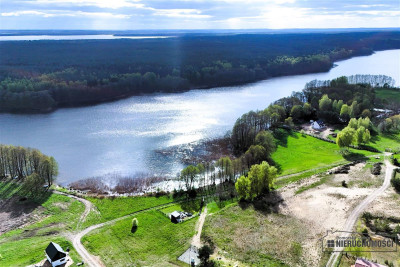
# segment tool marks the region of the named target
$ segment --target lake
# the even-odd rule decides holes
[[[380,51],[370,56],[358,57],[338,62],[336,67],[325,73],[280,77],[241,86],[217,88],[205,90],[192,90],[184,93],[164,94],[155,94],[144,96],[136,96],[113,102],[87,107],[61,109],[49,114],[26,115],[0,114],[0,143],[38,148],[44,153],[55,157],[59,164],[60,173],[58,183],[65,184],[82,178],[112,174],[128,175],[143,172],[153,174],[175,175],[183,166],[173,155],[161,155],[154,151],[177,145],[183,145],[203,139],[222,136],[231,129],[236,119],[242,114],[250,110],[264,109],[272,102],[282,97],[290,95],[292,91],[300,91],[306,83],[314,79],[325,80],[345,75],[366,74],[381,74],[393,77],[396,81],[396,86],[399,86],[400,76],[400,50]]]

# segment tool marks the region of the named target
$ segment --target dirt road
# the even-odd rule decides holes
[[[58,191],[53,191],[53,193],[66,196],[77,200],[84,204],[85,208],[85,210],[82,214],[79,220],[78,225],[77,227],[81,226],[80,225],[86,218],[90,212],[90,211],[94,209],[94,208],[93,204],[89,201],[83,198],[82,198],[72,195]]]
[[[385,160],[386,170],[385,177],[383,185],[379,188],[373,192],[367,197],[352,211],[350,215],[347,219],[343,229],[338,229],[342,231],[351,232],[357,220],[360,216],[363,211],[367,208],[369,204],[384,192],[389,186],[393,171],[395,168],[387,159]],[[338,259],[340,252],[332,253],[326,266],[327,267],[334,267]]]
[[[192,241],[192,245],[197,247],[198,248],[202,247],[201,246],[201,241],[200,239],[202,230],[205,220],[207,213],[207,208],[206,206],[204,210],[201,214],[197,223],[197,231]]]

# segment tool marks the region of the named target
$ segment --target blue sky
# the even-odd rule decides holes
[[[83,29],[96,30],[173,29],[256,29],[267,28],[272,29],[295,28],[351,28],[366,27],[370,28],[391,27],[400,27],[400,0],[269,0],[174,0],[170,1],[152,0],[113,0],[109,1],[99,0],[0,0],[0,29]]]

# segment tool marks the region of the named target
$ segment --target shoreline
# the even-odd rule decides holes
[[[327,70],[323,69],[319,71],[313,72],[303,72],[297,73],[272,76],[265,77],[261,79],[252,80],[240,83],[235,82],[229,83],[222,85],[214,85],[194,86],[187,89],[183,89],[172,92],[163,92],[163,91],[144,93],[136,94],[134,93],[130,94],[128,93],[97,101],[90,101],[85,103],[70,105],[65,105],[61,104],[58,106],[44,110],[11,111],[7,110],[0,110],[0,114],[32,115],[47,114],[53,113],[59,109],[69,109],[87,107],[95,106],[100,105],[105,103],[109,103],[137,96],[146,96],[166,94],[169,95],[174,94],[178,94],[198,90],[207,90],[215,88],[232,87],[237,87],[254,84],[276,78],[291,77],[301,75],[324,73],[326,73],[338,66],[336,63],[354,58],[361,57],[370,56],[378,52],[394,50],[399,50],[400,48],[395,48],[391,49],[377,50],[363,54],[346,57],[341,59],[333,61],[330,66]]]

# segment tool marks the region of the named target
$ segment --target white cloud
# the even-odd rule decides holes
[[[125,19],[130,17],[130,15],[120,14],[115,14],[107,12],[93,12],[73,11],[53,10],[41,11],[25,10],[27,11],[5,12],[0,14],[1,16],[8,17],[16,17],[25,15],[38,16],[47,18],[54,17],[91,17],[108,18],[112,18]]]
[[[195,9],[157,9],[149,8],[154,11],[154,15],[161,16],[171,17],[180,18],[184,18],[203,19],[209,18],[212,16],[208,15],[200,14],[203,13],[199,10]]]
[[[360,4],[358,5],[345,5],[345,7],[350,7],[365,8],[381,7],[388,7],[391,5],[383,4]]]
[[[53,15],[48,13],[32,10],[25,10],[27,11],[23,11],[7,12],[1,13],[1,16],[8,17],[16,16],[27,15],[32,15],[37,16],[48,17],[55,16]]]
[[[140,3],[139,4],[140,0],[110,0],[112,1],[106,0],[29,0],[28,3],[39,5],[52,5],[85,6],[95,6],[100,8],[104,8],[117,9],[127,7],[141,8],[145,5]]]

